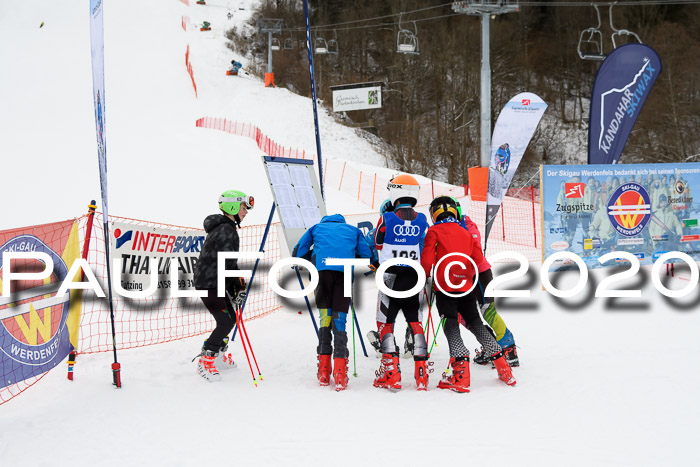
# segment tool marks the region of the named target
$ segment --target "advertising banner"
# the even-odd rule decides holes
[[[487,207],[484,242],[486,242],[496,216],[509,186],[538,124],[548,106],[541,98],[532,93],[525,92],[515,96],[504,106],[495,125],[492,140],[487,199]]]
[[[590,164],[612,164],[617,163],[636,120],[646,99],[662,68],[659,56],[651,47],[641,44],[627,44],[616,49],[608,55],[601,65],[594,83],[590,106],[588,160]]]
[[[676,164],[659,164],[560,166],[542,166],[543,244],[545,257],[557,251],[566,250],[580,255],[590,268],[601,267],[597,258],[612,251],[626,251],[635,255],[642,265],[652,264],[661,254],[670,251],[681,251],[700,261],[700,229],[697,224],[700,217],[700,204],[694,200],[694,193],[700,190],[700,163],[680,163]]]
[[[168,289],[176,287],[171,282],[170,271],[173,266],[178,268],[178,288],[182,290],[194,290],[194,267],[199,257],[200,251],[205,239],[205,233],[201,230],[185,230],[157,228],[116,222],[110,222],[111,239],[110,244],[113,258],[118,258],[121,266],[122,275],[119,279],[122,289],[129,291],[142,291],[147,289],[151,283],[150,275],[154,267],[157,268],[158,280],[158,289]]]
[[[331,87],[333,94],[333,111],[336,112],[357,110],[381,108],[382,104],[381,85],[365,86],[360,85],[354,86],[348,85],[346,86],[338,86]]]
[[[106,143],[105,124],[105,97],[104,74],[104,44],[102,6],[102,0],[90,0],[90,28],[93,86],[93,98],[94,102],[98,156],[103,213],[107,219],[108,215]]]
[[[0,389],[50,370],[60,363],[72,349],[67,321],[79,317],[81,306],[81,290],[72,291],[60,297],[56,295],[60,285],[66,278],[74,260],[80,258],[79,230],[74,220],[0,232],[0,272],[41,273],[47,266],[41,260],[15,259],[8,265],[6,253],[21,252],[45,253],[52,259],[53,267],[49,278],[41,280],[17,280],[10,283],[10,295],[0,297]],[[81,280],[77,273],[74,280]]]

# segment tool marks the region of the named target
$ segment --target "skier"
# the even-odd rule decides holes
[[[231,75],[238,75],[239,70],[241,69],[242,65],[241,63],[236,61],[237,60],[232,60],[231,63],[231,67],[229,70]]]
[[[493,332],[494,336],[506,355],[506,359],[511,367],[519,367],[519,361],[513,335],[496,309],[494,297],[486,297],[484,293],[488,285],[493,279],[493,274],[490,263],[484,258],[482,262],[477,264],[479,274],[477,281],[477,287],[473,290],[481,313]],[[456,205],[461,226],[471,234],[479,248],[481,248],[481,235],[477,225],[467,215],[463,215],[459,201],[454,198],[449,197]],[[491,362],[483,347],[475,352],[474,363],[481,365],[486,365]],[[464,321],[460,319],[460,324],[467,325]]]
[[[382,263],[392,258],[407,258],[419,262],[424,237],[428,227],[426,216],[412,209],[417,203],[420,187],[415,178],[410,175],[400,175],[393,178],[388,185],[393,211],[384,213],[379,219],[375,232],[375,245],[379,253],[379,262]],[[377,323],[382,354],[381,365],[373,384],[376,388],[401,389],[401,373],[399,365],[399,355],[394,336],[394,324],[399,311],[403,311],[404,316],[413,333],[414,347],[415,377],[418,390],[427,390],[428,379],[427,362],[429,357],[426,340],[422,326],[421,306],[419,294],[406,298],[393,298],[380,292],[377,309]],[[384,284],[393,291],[407,291],[414,287],[418,279],[417,271],[407,265],[395,265],[388,268],[383,278]]]
[[[194,270],[194,285],[197,290],[207,290],[207,296],[201,298],[205,306],[215,319],[216,327],[205,341],[200,353],[198,364],[198,371],[201,376],[209,381],[220,381],[221,377],[217,368],[217,363],[222,369],[235,368],[231,353],[227,353],[228,345],[228,335],[236,323],[236,309],[241,307],[246,297],[245,281],[241,278],[226,278],[226,296],[220,297],[217,293],[218,252],[238,252],[240,243],[237,229],[249,211],[254,205],[254,198],[240,191],[230,190],[224,192],[219,198],[219,208],[222,214],[216,214],[206,217],[203,223],[207,235]],[[226,259],[226,270],[238,269],[237,259]]]
[[[449,376],[444,375],[437,387],[443,389],[450,389],[457,392],[469,392],[470,381],[469,370],[469,351],[464,345],[459,330],[458,317],[461,315],[469,329],[485,349],[496,367],[499,379],[510,385],[514,385],[516,381],[506,360],[502,349],[482,321],[476,309],[476,301],[473,293],[465,294],[471,287],[473,283],[472,279],[476,272],[471,262],[459,256],[454,256],[455,260],[462,261],[462,265],[448,261],[438,262],[448,255],[456,253],[472,258],[477,266],[483,261],[481,246],[459,223],[456,203],[449,197],[443,196],[435,199],[430,205],[430,212],[434,225],[429,228],[425,238],[425,246],[421,259],[421,264],[428,277],[435,265],[434,280],[437,306],[444,321],[443,330],[447,338],[450,351],[450,365],[453,371]],[[457,298],[446,293],[464,295]]]
[[[509,167],[511,154],[508,143],[505,143],[499,147],[496,152],[496,168],[498,172],[505,176],[507,172]]]
[[[333,376],[337,391],[345,390],[348,382],[347,369],[349,353],[347,346],[346,320],[351,298],[344,296],[343,266],[327,265],[327,258],[369,258],[371,253],[362,233],[357,227],[347,224],[343,216],[338,214],[323,217],[319,223],[307,230],[293,249],[293,257],[303,257],[310,252],[312,245],[316,268],[319,270],[319,281],[315,294],[316,305],[318,309],[320,326],[318,334],[319,343],[317,349],[318,368],[317,377],[321,386],[330,385],[331,363],[331,355],[333,355]],[[334,348],[331,342],[331,331],[333,335]]]

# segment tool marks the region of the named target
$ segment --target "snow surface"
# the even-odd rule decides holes
[[[395,394],[370,386],[379,360],[357,356],[357,373],[344,393],[318,387],[315,378],[315,334],[302,302],[289,302],[281,312],[246,324],[265,380],[254,387],[240,343],[232,347],[240,368],[224,373],[221,384],[208,384],[196,375],[192,360],[204,337],[121,352],[123,389],[111,387],[111,354],[80,355],[72,384],[59,368],[0,409],[0,457],[3,465],[311,465],[417,465],[438,464],[555,465],[692,465],[700,426],[700,406],[695,395],[700,381],[697,359],[700,349],[697,289],[684,309],[660,297],[647,280],[642,282],[642,298],[610,301],[585,294],[561,301],[540,289],[538,264],[532,263],[528,287],[532,292],[530,299],[499,299],[499,310],[518,342],[522,366],[513,370],[519,384],[511,389],[498,381],[493,370],[472,365],[472,393],[457,394],[434,387],[448,360],[447,343],[441,335],[431,357],[435,368],[428,393],[415,392],[411,360],[402,360],[404,389]],[[233,187],[255,194],[260,207],[271,204],[257,146],[250,139],[193,127],[197,117],[218,116],[255,124],[279,143],[315,152],[311,102],[282,89],[265,89],[257,79],[224,76],[231,58],[240,58],[224,47],[223,30],[228,5],[236,22],[250,14],[250,1],[209,0],[207,6],[187,6],[176,0],[122,0],[105,3],[106,103],[110,206],[111,214],[198,227],[221,191]],[[81,215],[90,199],[99,196],[91,84],[88,1],[29,0],[0,3],[0,102],[4,179],[0,187],[3,229],[60,220]],[[385,161],[366,141],[321,112],[323,156],[381,168]],[[359,278],[355,304],[363,333],[374,328],[376,288],[369,278]],[[367,208],[344,193],[328,189],[329,212],[367,212]],[[180,28],[183,14],[196,24],[207,18],[215,29],[206,33]],[[185,68],[184,55],[188,42],[200,99],[196,99]],[[264,223],[268,211],[254,209],[245,223]],[[562,289],[577,276],[564,274]],[[469,349],[477,343],[463,331]],[[604,272],[591,273],[599,283]]]

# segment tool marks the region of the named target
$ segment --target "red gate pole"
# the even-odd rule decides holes
[[[535,207],[535,203],[534,186],[531,185],[530,189],[531,193],[532,215],[533,225],[533,229],[535,248],[537,248],[537,233],[536,222]]]

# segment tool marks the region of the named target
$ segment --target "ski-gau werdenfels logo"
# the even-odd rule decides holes
[[[608,217],[613,227],[619,234],[629,237],[635,236],[641,233],[650,219],[651,215],[651,210],[650,197],[646,189],[637,183],[626,183],[615,190],[608,201]]]

